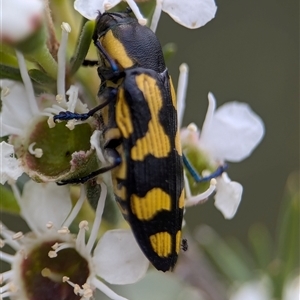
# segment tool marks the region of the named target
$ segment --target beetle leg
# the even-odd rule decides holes
[[[191,175],[197,183],[208,181],[221,175],[228,167],[228,165],[226,164],[220,166],[212,173],[208,176],[203,177],[199,175],[199,174],[192,165],[186,156],[183,153],[183,162],[185,166]]]
[[[83,121],[94,115],[97,111],[101,109],[107,105],[112,101],[115,100],[117,93],[117,89],[113,88],[105,88],[101,94],[99,96],[100,100],[104,98],[104,102],[92,109],[87,113],[81,113],[83,114],[66,111],[61,111],[57,116],[56,114],[53,118],[55,123],[57,120],[66,121],[74,119]]]
[[[115,149],[108,148],[104,150],[110,161],[112,161],[111,165],[106,166],[92,172],[86,176],[79,178],[70,179],[64,180],[57,182],[56,181],[57,185],[76,184],[82,183],[80,184],[82,184],[95,177],[101,174],[109,171],[118,166],[121,162],[121,158],[119,154]]]
[[[99,61],[97,60],[92,60],[84,59],[82,63],[82,66],[89,67],[93,67],[99,65]]]

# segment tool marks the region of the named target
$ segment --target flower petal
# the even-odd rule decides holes
[[[205,132],[204,136],[200,136],[200,146],[205,150],[216,160],[238,162],[249,156],[254,149],[261,141],[265,131],[263,122],[259,116],[255,114],[247,104],[236,102],[229,102],[218,108],[214,114],[209,127],[209,132]]]
[[[0,28],[0,40],[10,42],[16,42],[22,40],[27,37],[36,30],[40,26],[42,22],[43,10],[43,1],[39,0],[12,0],[8,1],[1,1]]]
[[[173,0],[163,0],[162,6],[162,10],[169,14],[176,22],[188,28],[198,28],[205,25],[209,21],[214,18],[217,8],[213,0],[187,0],[183,1]]]
[[[230,219],[233,218],[237,210],[241,200],[243,189],[242,185],[237,182],[231,181],[226,172],[221,175],[223,176],[217,178],[217,191],[215,197],[215,205],[218,210],[220,210],[226,219]]]
[[[131,230],[119,229],[121,230],[111,230],[106,232],[99,242],[94,252],[94,262],[97,274],[111,284],[129,284],[137,281],[144,276],[148,268],[149,263],[137,244]]]
[[[4,141],[0,143],[0,154],[1,158],[0,163],[0,183],[4,185],[7,180],[17,180],[17,179],[23,172],[22,168],[20,166],[19,162],[14,156],[14,147]]]
[[[38,232],[45,232],[47,222],[51,221],[56,228],[59,229],[70,212],[72,207],[69,188],[65,186],[58,186],[54,183],[46,183],[48,184],[37,183],[33,181],[29,181],[25,184],[20,205],[21,207],[21,212],[24,218],[33,231]]]
[[[77,10],[81,15],[90,20],[94,20],[98,16],[99,10],[102,14],[106,9],[106,6],[113,7],[117,5],[122,0],[75,0],[74,5],[75,10]]]
[[[25,88],[23,84],[14,81],[8,80],[0,80],[0,86],[2,89],[1,97],[2,95],[2,109],[1,113],[2,125],[6,130],[3,132],[1,132],[1,136],[7,134],[17,134],[24,129],[33,116],[27,99],[26,94]],[[12,132],[8,129],[5,128],[11,128]]]

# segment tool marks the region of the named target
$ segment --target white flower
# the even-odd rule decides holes
[[[177,23],[188,28],[193,29],[203,26],[208,22],[215,17],[215,15],[217,8],[215,4],[214,0],[187,0],[183,1],[173,0],[156,0],[156,6],[150,27],[155,33],[157,26],[160,17],[161,11],[168,13]]]
[[[201,132],[199,132],[196,126],[192,124],[186,128],[182,129],[181,134],[182,145],[191,145],[196,146],[209,163],[217,167],[224,165],[225,161],[238,162],[249,156],[262,139],[264,134],[264,125],[262,121],[250,108],[246,103],[230,102],[225,104],[216,110],[216,100],[210,92],[208,96],[209,101],[209,105],[205,120]],[[227,174],[223,172],[222,176],[216,178],[217,181],[216,186],[217,191],[215,197],[215,206],[223,213],[224,217],[228,219],[232,218],[235,214],[241,199],[243,188],[239,183],[231,181]],[[195,201],[187,201],[187,206],[195,204]]]
[[[110,9],[122,2],[124,0],[75,0],[74,3],[74,8],[82,15],[86,18],[92,20],[96,19],[97,15],[98,17],[98,12],[104,13],[105,11]],[[141,25],[145,25],[147,21],[141,14],[139,9],[134,0],[125,0],[135,15],[137,19]]]
[[[85,113],[89,110],[78,98],[78,88],[72,85],[66,93],[65,87],[65,59],[68,34],[70,30],[69,24],[63,23],[62,28],[62,38],[58,54],[57,95],[49,94],[42,94],[36,97],[32,83],[27,71],[24,57],[20,52],[16,51],[23,84],[21,83],[9,80],[0,80],[2,107],[0,114],[1,128],[0,137],[9,135],[9,143],[14,145],[15,154],[19,159],[24,172],[36,180],[43,181],[56,181],[60,180],[57,176],[59,173],[63,178],[69,172],[73,172],[76,166],[72,169],[72,165],[64,165],[64,161],[58,160],[64,158],[71,160],[68,156],[62,156],[60,151],[56,160],[57,165],[49,167],[46,163],[49,153],[52,158],[54,154],[53,150],[58,149],[54,142],[62,143],[54,138],[48,138],[51,129],[53,136],[55,131],[51,128],[55,126],[52,115],[67,110],[72,112]],[[81,150],[80,139],[78,139],[78,143],[71,149],[66,145],[65,152],[73,155]],[[64,138],[71,134],[76,135],[75,133],[71,133],[69,129],[63,128],[55,133],[65,134]],[[93,151],[85,151],[86,161],[93,153]],[[70,129],[74,128],[74,122],[70,121],[66,124]],[[2,167],[0,175],[3,176],[5,170]],[[56,173],[46,173],[56,168]],[[7,167],[8,160],[4,160],[5,167]],[[41,146],[37,147],[38,141]],[[44,156],[45,158],[39,159]]]
[[[2,279],[0,291],[0,297],[16,297],[13,299],[28,300],[32,299],[30,295],[34,295],[35,299],[42,298],[43,293],[48,292],[52,299],[60,299],[60,293],[68,294],[68,299],[78,299],[75,295],[79,295],[84,299],[92,299],[95,289],[98,289],[112,299],[121,300],[125,299],[115,293],[98,278],[99,276],[111,284],[127,284],[135,282],[144,276],[149,264],[136,242],[130,230],[113,230],[107,231],[94,248],[100,224],[107,190],[105,185],[101,183],[101,192],[94,222],[87,243],[84,233],[89,230],[87,221],[81,221],[78,235],[71,234],[68,228],[78,213],[85,199],[85,191],[82,185],[79,199],[71,212],[71,201],[68,187],[58,187],[55,183],[41,184],[30,181],[25,184],[22,197],[15,185],[12,186],[16,197],[21,207],[21,213],[33,232],[24,235],[20,233],[15,234],[8,230],[5,226],[1,224],[1,247],[8,243],[16,252],[15,256],[0,251],[0,259],[11,264],[12,269],[0,275]]]
[[[43,1],[39,0],[1,0],[0,3],[1,8],[0,21],[0,41],[10,42],[9,43],[21,41],[37,30],[41,26],[43,18],[43,10],[44,8]]]
[[[162,10],[167,13],[178,23],[188,28],[198,28],[205,25],[209,21],[214,18],[217,9],[214,0],[187,0],[183,1],[173,0],[156,0],[156,5],[150,27],[155,33]],[[123,0],[75,0],[74,7],[78,12],[88,19],[92,20],[96,18],[99,10],[103,14],[103,12],[110,9],[119,4]],[[141,14],[136,3],[132,0],[125,0],[130,7],[141,25],[145,25],[146,21]]]
[[[0,164],[0,183],[5,185],[6,181],[7,181],[11,182],[17,180],[17,179],[23,172],[23,171],[18,160],[14,157],[14,150],[13,146],[5,142],[1,142],[0,145],[0,155],[1,159]]]

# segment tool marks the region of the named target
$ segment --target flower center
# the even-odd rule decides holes
[[[72,153],[82,151],[86,152],[91,148],[90,140],[93,130],[90,124],[86,123],[75,126],[74,130],[70,130],[66,128],[65,123],[56,124],[55,128],[49,128],[46,119],[43,119],[35,125],[35,127],[24,146],[26,151],[24,156],[18,154],[29,168],[31,170],[49,177],[55,177],[69,172],[71,167]],[[34,149],[38,149],[42,152],[41,156],[33,154],[29,146],[34,144]]]
[[[49,258],[48,254],[53,244],[61,241],[48,241],[31,250],[21,263],[21,276],[23,281],[23,285],[26,292],[26,296],[31,300],[51,300],[56,299],[73,300],[78,300],[82,297],[74,294],[74,289],[68,284],[63,282],[63,277],[67,276],[74,282],[81,286],[85,284],[90,272],[88,262],[73,248],[69,248],[61,250],[58,256],[53,258]]]

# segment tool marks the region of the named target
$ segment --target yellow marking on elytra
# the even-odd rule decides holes
[[[119,90],[118,96],[118,100],[116,106],[116,121],[117,125],[121,132],[123,137],[128,138],[133,132],[133,125],[131,121],[131,115],[130,110],[127,103],[125,99],[124,90],[125,89],[121,88]]]
[[[171,93],[172,103],[175,108],[176,110],[177,108],[177,103],[175,90],[172,82],[171,76],[170,75],[169,80]]]
[[[114,176],[115,177],[119,179],[126,179],[127,177],[127,164],[124,155],[124,151],[123,146],[122,144],[117,147],[116,146],[116,151],[118,152],[121,158],[121,162],[120,165],[113,169],[112,172]]]
[[[114,188],[114,192],[116,196],[118,196],[121,200],[126,201],[127,199],[127,191],[125,186],[120,187],[122,188]]]
[[[102,37],[101,37],[100,41],[102,45],[105,49],[109,56],[124,68],[128,68],[133,66],[135,64],[132,60],[128,55],[125,48],[121,42],[113,35],[112,30],[110,30]]]
[[[177,254],[179,254],[181,246],[181,237],[182,233],[181,235],[181,230],[179,230],[176,235],[176,248],[175,250]]]
[[[105,131],[105,139],[108,140],[115,139],[119,139],[121,136],[120,130],[117,128],[109,128],[109,129]]]
[[[138,219],[142,221],[146,221],[150,220],[158,213],[163,210],[171,211],[171,196],[159,188],[154,188],[147,192],[146,197],[139,197],[135,194],[131,195],[131,208],[132,212],[136,215]]]
[[[143,161],[148,154],[151,154],[157,158],[167,157],[171,149],[169,138],[165,133],[163,128],[160,123],[159,116],[160,109],[161,109],[163,104],[162,99],[162,95],[156,83],[155,79],[145,74],[141,74],[136,77],[136,81],[138,88],[142,91],[147,102],[150,110],[151,116],[148,126],[148,130],[145,136],[141,138],[136,141],[136,145],[131,149],[131,159],[136,160]]]
[[[167,257],[172,253],[171,248],[172,245],[171,244],[172,240],[171,235],[167,232],[160,232],[150,236],[150,242],[154,251],[158,256],[163,257]]]
[[[182,155],[182,148],[180,138],[180,134],[178,130],[177,131],[175,137],[175,148],[177,152],[181,157]]]
[[[184,190],[183,188],[179,198],[178,205],[179,208],[182,209],[184,208],[185,200],[185,195]]]

